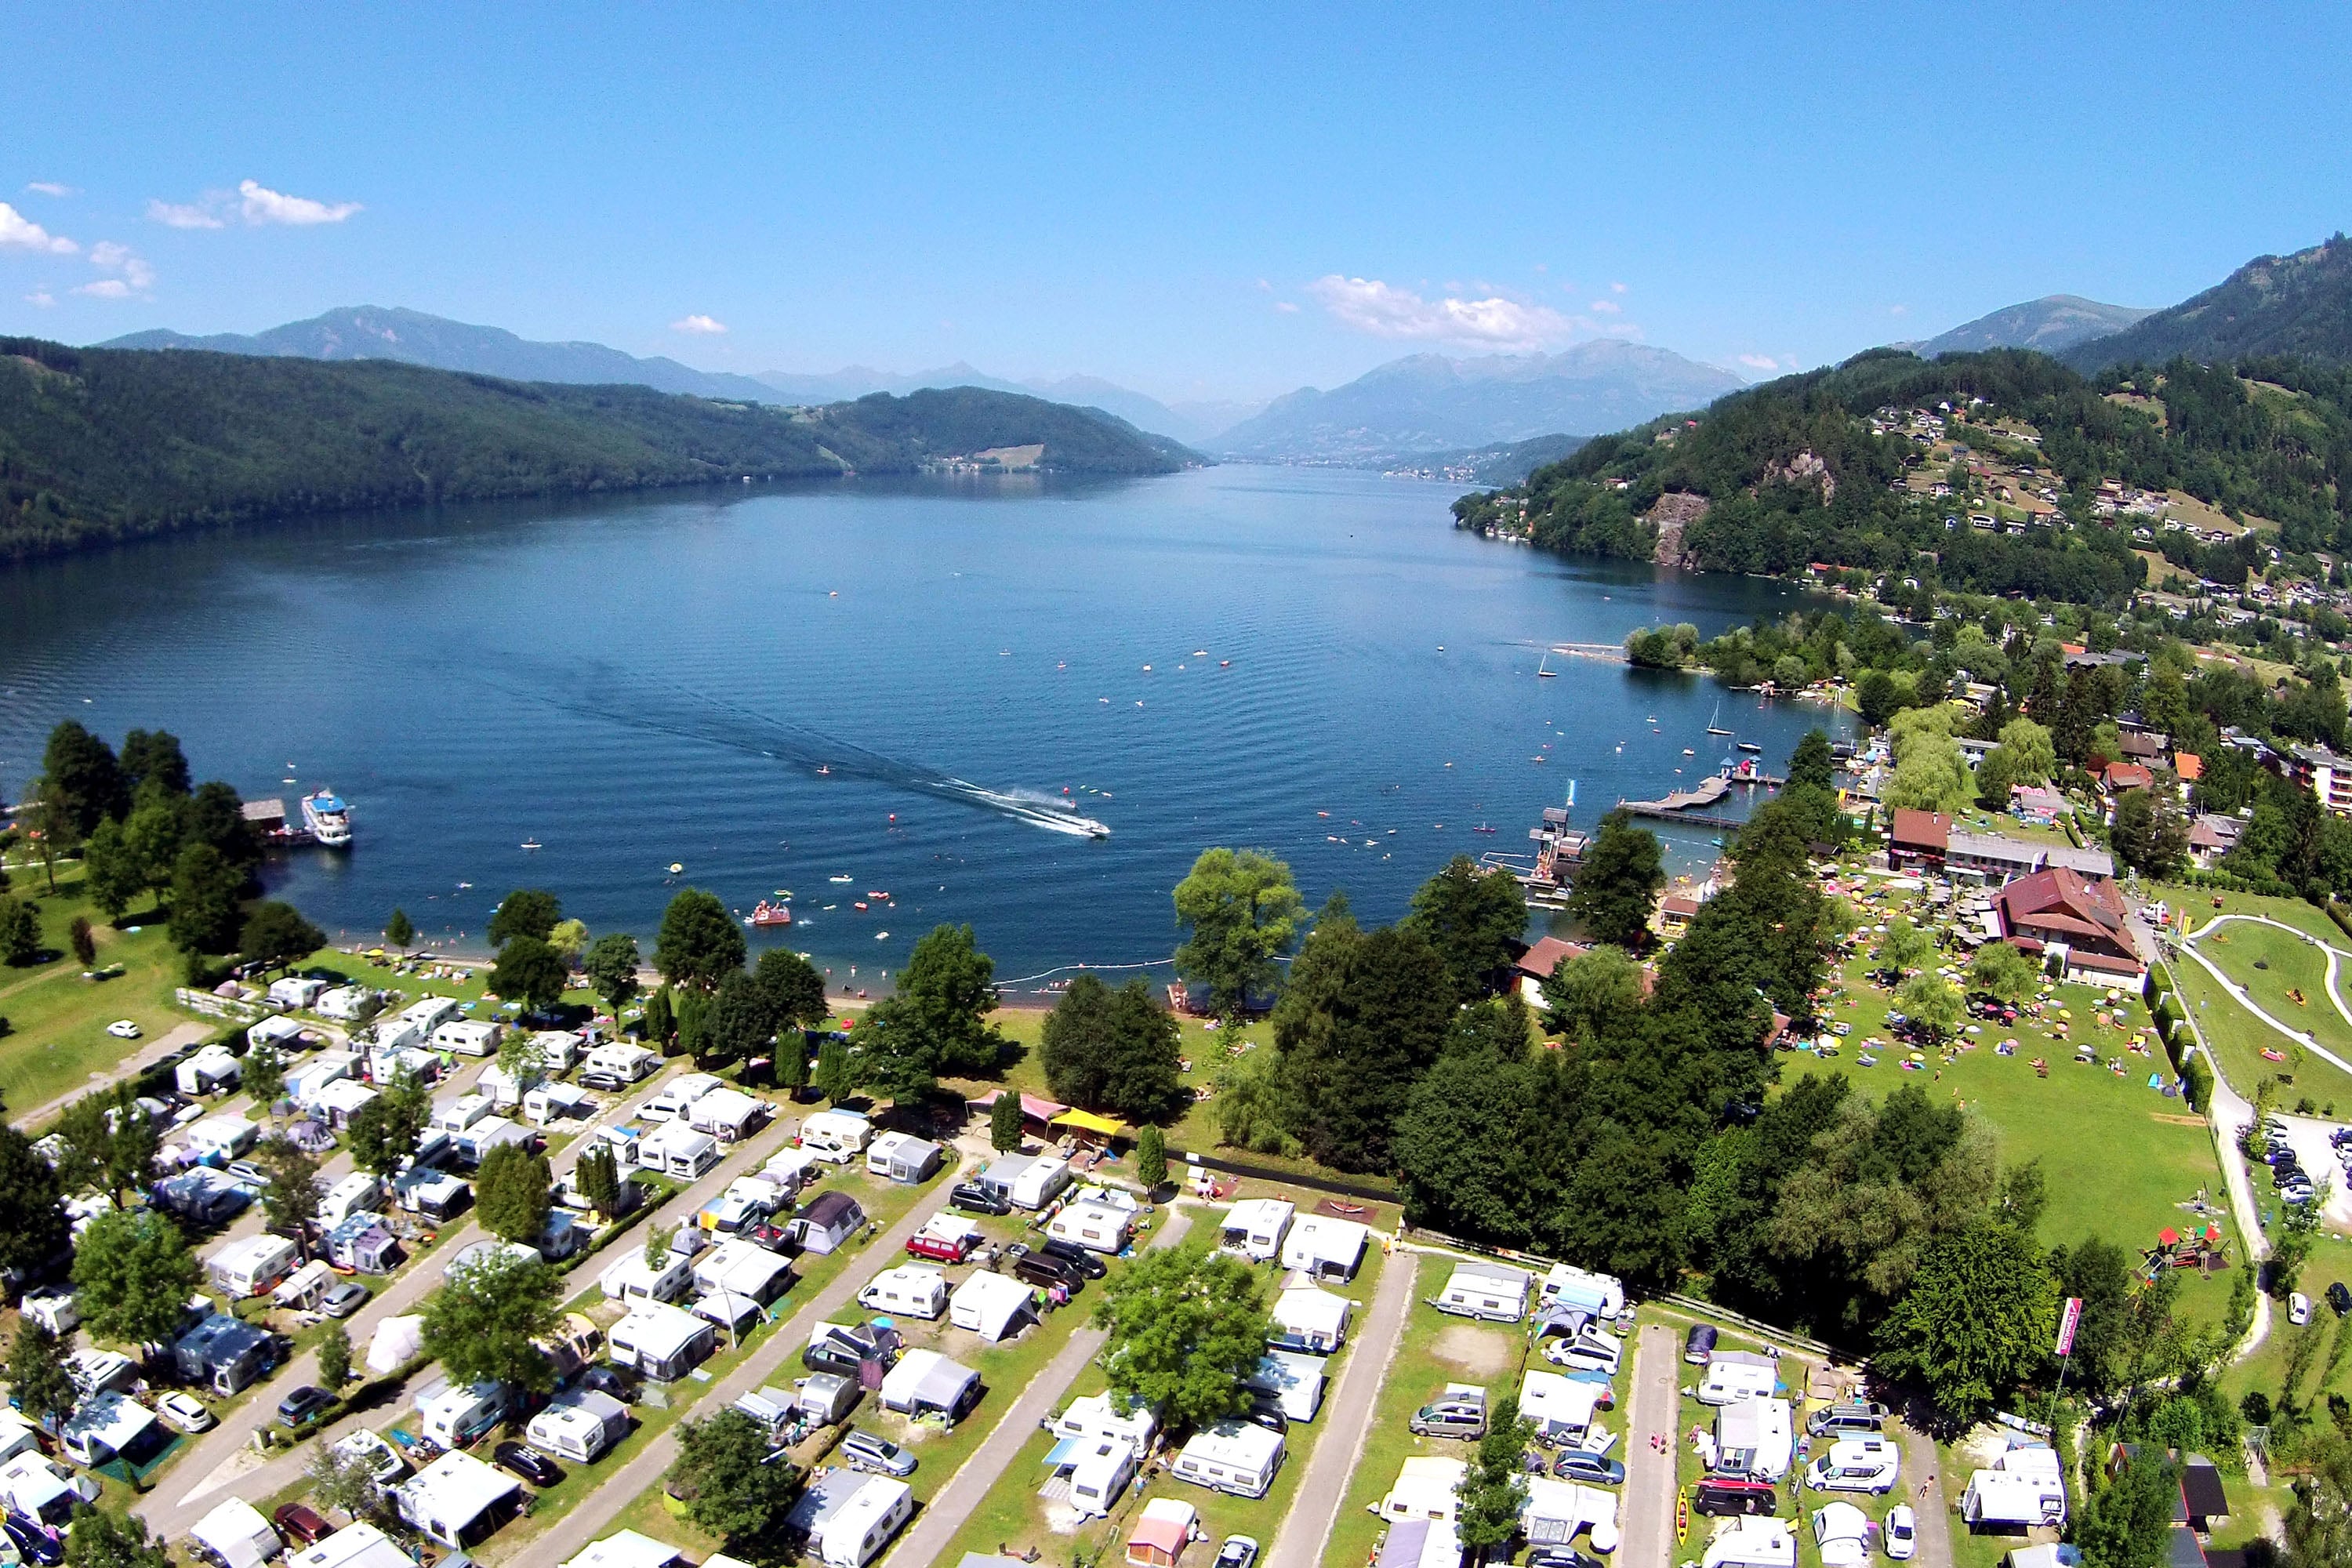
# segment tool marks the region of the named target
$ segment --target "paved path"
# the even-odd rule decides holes
[[[1391,1365],[1412,1300],[1419,1258],[1412,1252],[1399,1251],[1388,1257],[1370,1310],[1357,1330],[1347,1364],[1318,1417],[1326,1431],[1313,1452],[1288,1513],[1278,1527],[1265,1568],[1318,1568],[1370,1434],[1374,1404]]]
[[[1680,1413],[1681,1339],[1670,1324],[1650,1323],[1642,1328],[1634,1348],[1624,1461],[1628,1468],[1622,1505],[1622,1552],[1613,1560],[1623,1568],[1667,1568],[1674,1562],[1677,1452],[1675,1447]],[[1652,1440],[1661,1436],[1665,1440],[1663,1453]]]
[[[1937,1480],[1938,1452],[1932,1439],[1906,1427],[1902,1428],[1904,1488],[1897,1497],[1913,1504],[1916,1531],[1916,1568],[1950,1568],[1953,1563],[1949,1526],[1951,1509]]]
[[[2338,965],[2336,950],[2310,937],[2307,933],[2280,922],[2247,916],[2226,916],[2210,923],[2180,944],[2180,952],[2201,966],[2231,997],[2275,1031],[2350,1075],[2352,1063],[2318,1044],[2311,1033],[2294,1028],[2265,1010],[2195,945],[2200,939],[2227,921],[2239,920],[2275,926],[2319,947],[2325,955],[2324,990],[2348,1024],[2352,1024],[2352,1014],[2338,994],[2336,982]]]
[[[940,1556],[1045,1420],[1058,1407],[1068,1387],[1099,1352],[1108,1332],[1081,1325],[1044,1370],[1034,1377],[981,1444],[934,1497],[923,1505],[916,1520],[883,1561],[884,1568],[927,1568]],[[1155,1249],[1175,1246],[1190,1229],[1192,1215],[1171,1206],[1148,1247]]]
[[[2212,1077],[2209,1119],[2232,1213],[2248,1262],[2259,1262],[2270,1250],[2268,1239],[2261,1228],[2249,1169],[2239,1140],[2254,1122],[2254,1109],[2226,1079],[2220,1061],[2204,1037],[2196,1008],[2184,1006],[2181,1010]],[[2265,1341],[2273,1322],[2269,1292],[2258,1289],[2254,1297],[2254,1313],[2246,1336],[2233,1352],[2232,1360],[2242,1361],[2255,1354]],[[2226,986],[2231,984],[2192,947],[2183,948]],[[2334,994],[2331,968],[2329,990]]]
[[[619,1468],[596,1476],[594,1489],[544,1533],[523,1543],[515,1560],[534,1564],[565,1563],[610,1531],[615,1517],[659,1484],[677,1454],[677,1426],[673,1424]],[[772,1330],[764,1342],[730,1373],[709,1384],[672,1384],[673,1398],[690,1399],[694,1405],[716,1410],[773,1380],[781,1365],[796,1361],[816,1324],[852,1301],[872,1275],[852,1263],[805,1303],[791,1320]],[[861,1249],[860,1256],[870,1260],[893,1258],[902,1252],[906,1239],[945,1205],[955,1182],[943,1174],[914,1208]]]

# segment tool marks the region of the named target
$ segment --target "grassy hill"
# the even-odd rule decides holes
[[[2339,363],[2352,359],[2352,243],[2339,234],[2323,244],[2284,257],[2265,256],[2248,262],[2218,285],[2178,305],[2152,314],[2124,330],[2068,349],[2060,355],[2069,363],[2086,372],[2115,365],[2158,365],[2180,356],[2201,361],[2231,360],[2258,355],[2291,355]]]
[[[0,339],[0,556],[20,558],[186,529],[316,513],[441,501],[700,484],[730,479],[910,471],[939,459],[1000,447],[1042,445],[1039,468],[1070,473],[1146,474],[1173,471],[1192,455],[1108,416],[1025,396],[963,387],[793,411],[662,394],[642,386],[520,383],[383,361],[336,363],[200,353],[73,349],[36,340]]]
[[[1693,419],[1667,418],[1593,441],[1512,489],[1465,496],[1454,509],[1459,526],[1528,531],[1538,544],[1566,552],[1664,558],[1704,569],[1780,574],[1817,563],[1916,574],[1949,588],[2111,604],[2146,581],[2128,527],[2097,514],[2096,486],[2110,479],[2150,491],[2183,491],[2221,510],[2274,521],[2281,547],[2298,552],[2352,548],[2352,496],[2340,482],[2352,466],[2352,372],[2285,359],[2206,367],[2185,361],[2091,381],[2042,354],[2009,350],[1923,361],[1903,351],[1879,349],[1833,368],[1778,380],[1721,399]],[[1962,458],[1993,465],[2059,497],[2048,524],[2016,533],[1973,529],[1961,515],[1990,503],[1933,496],[1929,486]],[[1949,406],[1948,432],[1930,446],[1901,426],[1911,411]]]

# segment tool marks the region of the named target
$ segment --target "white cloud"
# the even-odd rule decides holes
[[[26,218],[10,204],[0,202],[0,249],[16,248],[61,255],[76,255],[79,247],[70,239],[61,236],[52,236],[39,225]]]
[[[1770,372],[1780,369],[1780,362],[1769,356],[1753,353],[1744,353],[1738,356],[1738,363],[1756,370]]]
[[[120,274],[125,292],[147,290],[154,283],[156,275],[151,264],[135,253],[130,247],[113,241],[101,241],[91,247],[89,258],[92,265],[101,270]],[[115,292],[100,290],[96,297],[124,297]]]
[[[134,291],[129,283],[120,279],[105,279],[78,287],[71,291],[77,295],[103,300],[125,300],[133,297]]]
[[[1628,291],[1628,286],[1620,280],[1611,284],[1612,290],[1616,293],[1622,294]]]
[[[24,296],[25,300],[37,308],[46,310],[55,306],[55,297],[46,289],[38,289]]]
[[[225,226],[224,220],[208,205],[198,204],[179,205],[151,199],[147,205],[146,213],[150,220],[172,227],[185,229],[215,229]]]
[[[248,178],[238,184],[243,219],[248,225],[279,225],[301,226],[340,223],[363,209],[357,202],[326,203],[275,192]]]
[[[37,181],[28,183],[25,189],[31,192],[53,197],[65,197],[75,194],[73,188],[57,182]]]
[[[1300,307],[1295,302],[1287,300],[1277,300],[1274,307],[1278,313],[1296,314],[1299,312]]]
[[[1590,302],[1589,309],[1594,312],[1612,315],[1621,313],[1621,307],[1612,300],[1601,300]]]
[[[1534,348],[1570,338],[1580,323],[1549,308],[1494,295],[1478,300],[1449,295],[1432,300],[1414,291],[1376,280],[1332,274],[1313,281],[1308,289],[1344,326],[1379,337],[1444,342],[1493,347]]]
[[[1909,311],[1908,306],[1904,304],[1896,304],[1889,308],[1889,313],[1894,316],[1900,317],[1907,315]]]
[[[729,330],[726,325],[709,314],[694,313],[670,323],[670,331],[697,335],[717,335],[726,333]]]

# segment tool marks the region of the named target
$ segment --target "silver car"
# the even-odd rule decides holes
[[[919,1465],[916,1457],[905,1449],[863,1429],[853,1429],[841,1440],[840,1452],[844,1463],[851,1469],[902,1479],[914,1473]]]

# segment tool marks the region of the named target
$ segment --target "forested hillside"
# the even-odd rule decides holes
[[[2293,355],[2339,363],[2352,358],[2352,242],[2338,235],[2321,244],[2290,255],[2259,257],[2240,268],[2220,284],[2114,333],[2062,351],[2061,358],[2084,372],[2116,365],[2155,365],[2180,357],[2209,361],[2236,360],[2252,355]]]
[[[2111,604],[2146,581],[2129,522],[2102,514],[2098,487],[2106,479],[2149,493],[2179,489],[2223,511],[2276,522],[2278,545],[2288,552],[2352,549],[2352,374],[2332,367],[2271,359],[2211,368],[2179,360],[2157,372],[2112,373],[2095,383],[2041,354],[2006,350],[1925,362],[1904,351],[1876,350],[1833,368],[1780,380],[1723,398],[1694,419],[1666,419],[1593,441],[1515,489],[1465,496],[1454,508],[1459,526],[1528,533],[1538,544],[1563,552],[1668,558],[1703,569],[1779,574],[1818,563],[1916,574],[1944,588]],[[1990,463],[2054,499],[1998,528],[1970,526],[1968,461]]]
[[[382,361],[335,363],[181,352],[78,350],[35,340],[0,339],[0,556],[19,558],[194,527],[424,502],[674,486],[729,479],[914,470],[929,461],[1001,447],[1042,445],[1039,467],[1067,472],[1140,474],[1173,471],[1190,454],[1096,412],[976,388],[872,397],[819,409],[791,411],[671,395],[634,385],[586,386],[511,382]]]

